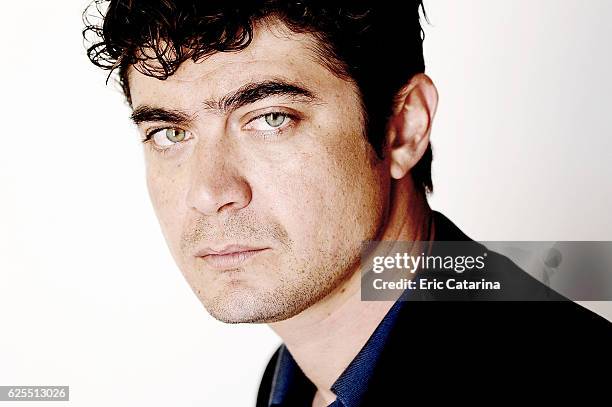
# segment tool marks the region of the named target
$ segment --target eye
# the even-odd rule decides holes
[[[291,121],[291,116],[288,114],[280,112],[271,112],[262,115],[255,118],[249,123],[247,127],[251,130],[262,131],[268,131],[278,129],[287,124]]]
[[[146,141],[152,140],[154,144],[158,147],[169,147],[177,143],[184,141],[189,138],[190,133],[189,132],[179,128],[165,128],[163,129],[155,130],[147,134],[145,142]]]

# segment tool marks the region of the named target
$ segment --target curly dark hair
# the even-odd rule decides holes
[[[196,61],[217,52],[240,51],[249,45],[253,37],[254,24],[263,19],[278,19],[294,32],[310,34],[316,39],[316,52],[327,68],[340,78],[353,81],[359,89],[366,126],[366,136],[379,157],[383,159],[386,125],[392,110],[395,95],[412,76],[425,70],[422,44],[424,36],[420,21],[420,9],[427,20],[422,0],[383,1],[379,0],[98,0],[94,0],[83,14],[85,26],[83,33],[87,46],[87,56],[97,67],[118,72],[118,81],[130,105],[131,99],[126,70],[131,66],[144,74],[164,80],[173,74],[184,61],[191,59]],[[432,149],[430,143],[425,154],[410,172],[417,188],[426,193],[434,191],[431,176]]]

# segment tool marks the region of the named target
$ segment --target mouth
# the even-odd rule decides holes
[[[236,247],[230,248],[218,252],[210,251],[197,256],[197,258],[201,259],[210,267],[217,270],[225,270],[238,267],[244,264],[250,259],[269,249],[267,248],[259,248]]]

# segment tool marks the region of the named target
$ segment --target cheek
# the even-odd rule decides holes
[[[146,175],[147,187],[152,204],[163,233],[171,249],[173,249],[175,244],[180,239],[182,220],[186,213],[186,208],[184,204],[184,200],[182,190],[181,173],[178,171],[169,171],[153,161],[147,161]]]
[[[326,188],[325,192],[327,208],[331,218],[324,220],[330,224],[334,224],[338,231],[337,235],[331,237],[336,239],[351,238],[361,240],[371,238],[380,221],[383,207],[382,179],[377,168],[372,166],[366,145],[362,141],[335,146],[329,149],[328,161],[329,165],[320,181]],[[329,233],[333,234],[332,227]]]
[[[277,215],[281,216],[293,240],[305,251],[318,251],[335,252],[352,248],[363,240],[374,238],[381,221],[384,204],[384,196],[380,169],[371,164],[368,146],[359,140],[320,147],[316,153],[308,154],[303,153],[290,168],[280,171],[273,191],[276,195],[271,201],[276,202]]]

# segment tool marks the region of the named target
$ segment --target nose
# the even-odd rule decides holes
[[[216,149],[196,153],[191,168],[191,177],[187,200],[190,207],[205,215],[213,215],[228,211],[234,211],[247,207],[252,198],[252,191],[250,185],[240,172],[237,164],[239,161],[236,157],[232,157],[231,151],[227,149]]]

